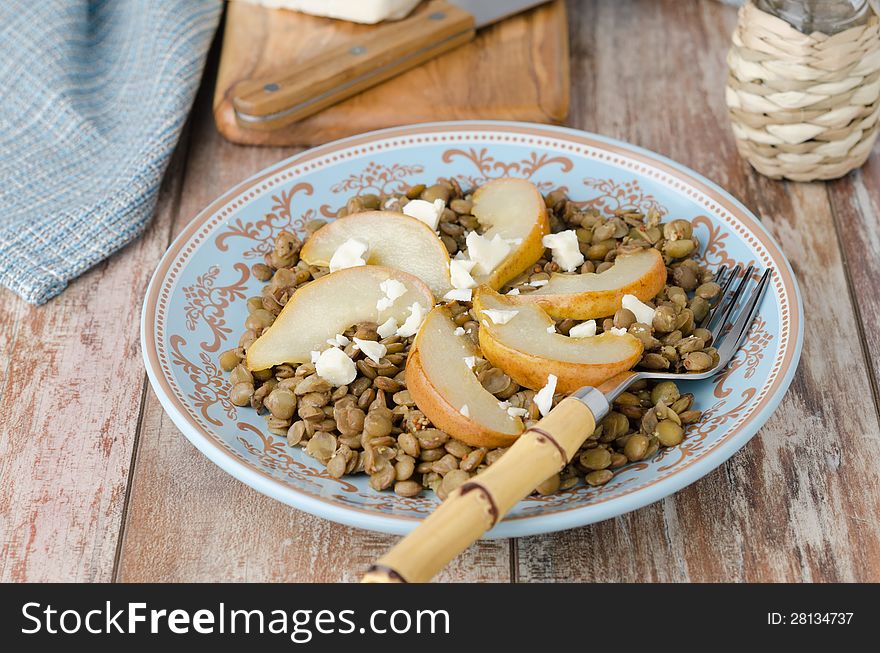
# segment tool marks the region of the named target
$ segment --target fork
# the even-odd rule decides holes
[[[698,326],[709,330],[718,355],[717,364],[707,371],[678,373],[638,371],[628,371],[618,374],[597,387],[583,387],[564,399],[536,424],[526,430],[499,460],[451,493],[421,524],[369,568],[361,581],[369,583],[410,582],[427,582],[451,560],[499,522],[516,503],[525,498],[549,477],[563,469],[595,429],[597,422],[607,414],[614,399],[639,380],[698,380],[713,377],[726,368],[747,337],[773,273],[772,267],[767,269],[754,286],[747,300],[743,301],[754,272],[754,266],[749,266],[741,276],[741,265],[728,270],[726,265],[719,268],[714,280],[721,286],[718,298]]]

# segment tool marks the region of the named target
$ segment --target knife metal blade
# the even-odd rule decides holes
[[[550,0],[450,0],[448,1],[474,16],[476,29],[480,29],[508,17],[548,2]]]

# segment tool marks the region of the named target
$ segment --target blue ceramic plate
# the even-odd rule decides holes
[[[216,363],[219,352],[236,345],[246,313],[246,297],[258,295],[262,284],[249,273],[250,264],[260,261],[280,229],[302,232],[304,224],[315,218],[331,219],[338,207],[354,194],[402,191],[411,184],[454,176],[467,188],[505,175],[530,179],[544,191],[565,186],[571,197],[603,211],[656,209],[670,217],[692,220],[708,266],[754,263],[760,271],[770,265],[777,270],[752,334],[727,371],[716,380],[685,383],[705,417],[687,430],[685,441],[650,460],[623,467],[607,485],[597,488],[579,486],[549,497],[532,497],[520,503],[488,536],[493,537],[523,536],[580,526],[623,514],[668,496],[719,466],[750,439],[771,415],[789,386],[801,353],[803,313],[796,281],[782,251],[752,213],[722,189],[697,174],[661,156],[618,141],[570,129],[531,124],[487,121],[424,124],[383,130],[327,144],[292,157],[241,183],[203,210],[173,243],[152,278],[143,309],[142,344],[148,375],[162,405],[185,436],[222,469],[261,492],[312,514],[361,528],[394,533],[408,533],[437,504],[434,495],[412,498],[370,490],[365,477],[334,479],[300,449],[287,447],[285,439],[265,432],[264,420],[248,408],[236,408],[227,398],[228,382]]]

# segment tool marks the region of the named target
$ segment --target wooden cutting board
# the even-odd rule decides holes
[[[481,30],[474,41],[299,122],[274,131],[250,130],[237,125],[231,100],[231,89],[241,80],[266,77],[351,40],[370,27],[282,10],[268,9],[242,2],[229,2],[213,108],[218,131],[235,143],[262,145],[314,145],[365,131],[407,123],[461,119],[502,119],[557,123],[566,119],[569,103],[568,32],[564,0],[554,1]]]

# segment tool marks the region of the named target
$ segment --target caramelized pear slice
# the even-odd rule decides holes
[[[413,304],[418,304],[425,315],[433,305],[434,299],[430,289],[418,278],[405,272],[384,267],[367,265],[340,270],[322,277],[302,287],[294,293],[271,326],[247,349],[247,365],[253,371],[263,370],[282,363],[303,363],[311,361],[311,351],[321,351],[327,348],[327,341],[357,323],[370,322],[381,324],[392,317],[401,325],[408,318]],[[405,287],[404,294],[395,299],[391,306],[380,310],[376,304],[387,295],[380,285],[387,280],[395,280]]]
[[[536,304],[556,320],[568,318],[582,320],[611,316],[621,307],[621,301],[624,295],[631,294],[643,301],[650,301],[662,290],[666,282],[667,272],[662,256],[656,249],[651,248],[616,258],[613,266],[601,273],[571,274],[553,274],[547,284],[534,291],[510,297],[512,303],[521,305]]]
[[[483,229],[482,238],[492,241],[497,234],[509,247],[509,253],[489,271],[479,263],[473,274],[478,284],[487,284],[497,289],[532,266],[544,254],[543,236],[550,233],[549,218],[543,197],[534,184],[522,179],[504,178],[487,182],[474,193],[472,212]]]
[[[583,386],[596,386],[613,376],[634,366],[639,360],[643,350],[641,342],[631,334],[616,335],[609,332],[587,338],[573,338],[547,330],[555,322],[535,303],[514,303],[514,297],[500,295],[485,286],[475,292],[474,307],[480,320],[479,342],[484,356],[520,384],[536,390],[546,385],[548,374],[553,374],[558,378],[557,392],[569,393]]]
[[[405,376],[408,391],[419,408],[437,427],[469,445],[490,447],[509,446],[525,428],[520,418],[510,416],[499,400],[481,385],[465,358],[479,355],[468,335],[455,335],[455,326],[447,308],[437,306],[427,316],[416,339],[414,349],[407,362]]]
[[[434,231],[425,223],[404,214],[386,211],[368,211],[337,219],[320,228],[307,239],[300,254],[302,259],[310,265],[327,266],[337,248],[351,238],[368,244],[367,263],[401,270],[420,278],[438,298],[451,291],[448,250]]]

